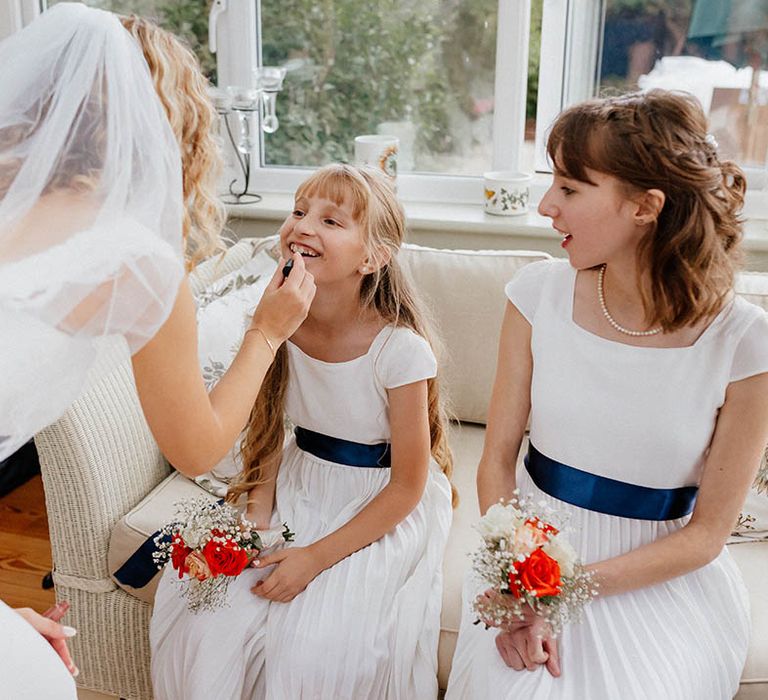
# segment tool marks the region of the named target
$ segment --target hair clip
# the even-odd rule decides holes
[[[719,145],[716,139],[713,134],[709,133],[708,133],[705,138],[705,142],[711,146],[712,148],[717,149]]]

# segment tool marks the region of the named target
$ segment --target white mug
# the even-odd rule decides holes
[[[529,204],[531,175],[526,173],[510,171],[495,171],[484,173],[484,207],[486,213],[503,216],[513,216],[527,213]]]
[[[354,157],[356,165],[368,165],[381,169],[390,179],[395,180],[397,173],[397,159],[399,148],[399,140],[396,136],[372,134],[357,136],[354,141]]]

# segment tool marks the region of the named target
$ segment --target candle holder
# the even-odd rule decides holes
[[[242,174],[243,182],[242,189],[236,188],[239,177],[234,178],[229,184],[228,192],[222,196],[223,201],[230,204],[249,204],[261,201],[261,195],[249,191],[252,154],[260,144],[259,126],[266,133],[274,133],[280,127],[276,112],[276,94],[281,90],[286,69],[281,67],[261,67],[254,70],[253,87],[229,86],[225,90],[213,89],[214,103],[234,151]],[[237,136],[233,131],[230,121],[230,115],[235,115],[237,123]]]

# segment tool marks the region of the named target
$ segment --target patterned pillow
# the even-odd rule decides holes
[[[200,364],[206,387],[210,391],[228,369],[240,346],[244,333],[250,322],[251,316],[276,268],[277,264],[274,248],[276,237],[241,241],[253,249],[243,264],[198,290],[196,294],[198,330],[198,350]],[[225,496],[227,484],[239,471],[239,439],[228,455],[209,472],[198,477],[194,480],[206,490],[220,497]]]
[[[764,540],[768,541],[768,447],[766,447],[758,475],[753,486],[748,493],[742,512],[730,539],[730,543],[745,541]],[[739,274],[735,284],[737,293],[749,301],[768,311],[768,273],[749,272]]]

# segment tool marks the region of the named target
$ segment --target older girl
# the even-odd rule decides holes
[[[573,543],[599,583],[599,596],[585,611],[584,619],[555,639],[535,616],[501,632],[472,625],[472,612],[465,610],[447,697],[453,700],[497,698],[722,700],[736,693],[749,638],[748,600],[740,575],[724,546],[755,473],[768,435],[768,319],[762,310],[733,295],[733,280],[739,257],[744,176],[733,163],[720,161],[700,107],[690,96],[656,91],[578,104],[558,117],[547,143],[555,180],[538,207],[562,236],[567,258],[528,265],[507,287],[507,304],[485,447],[478,475],[478,495],[482,512],[499,499],[511,497],[515,488],[566,513],[574,530]],[[529,411],[532,425],[526,467],[514,470]],[[467,603],[482,589],[468,580]]]

